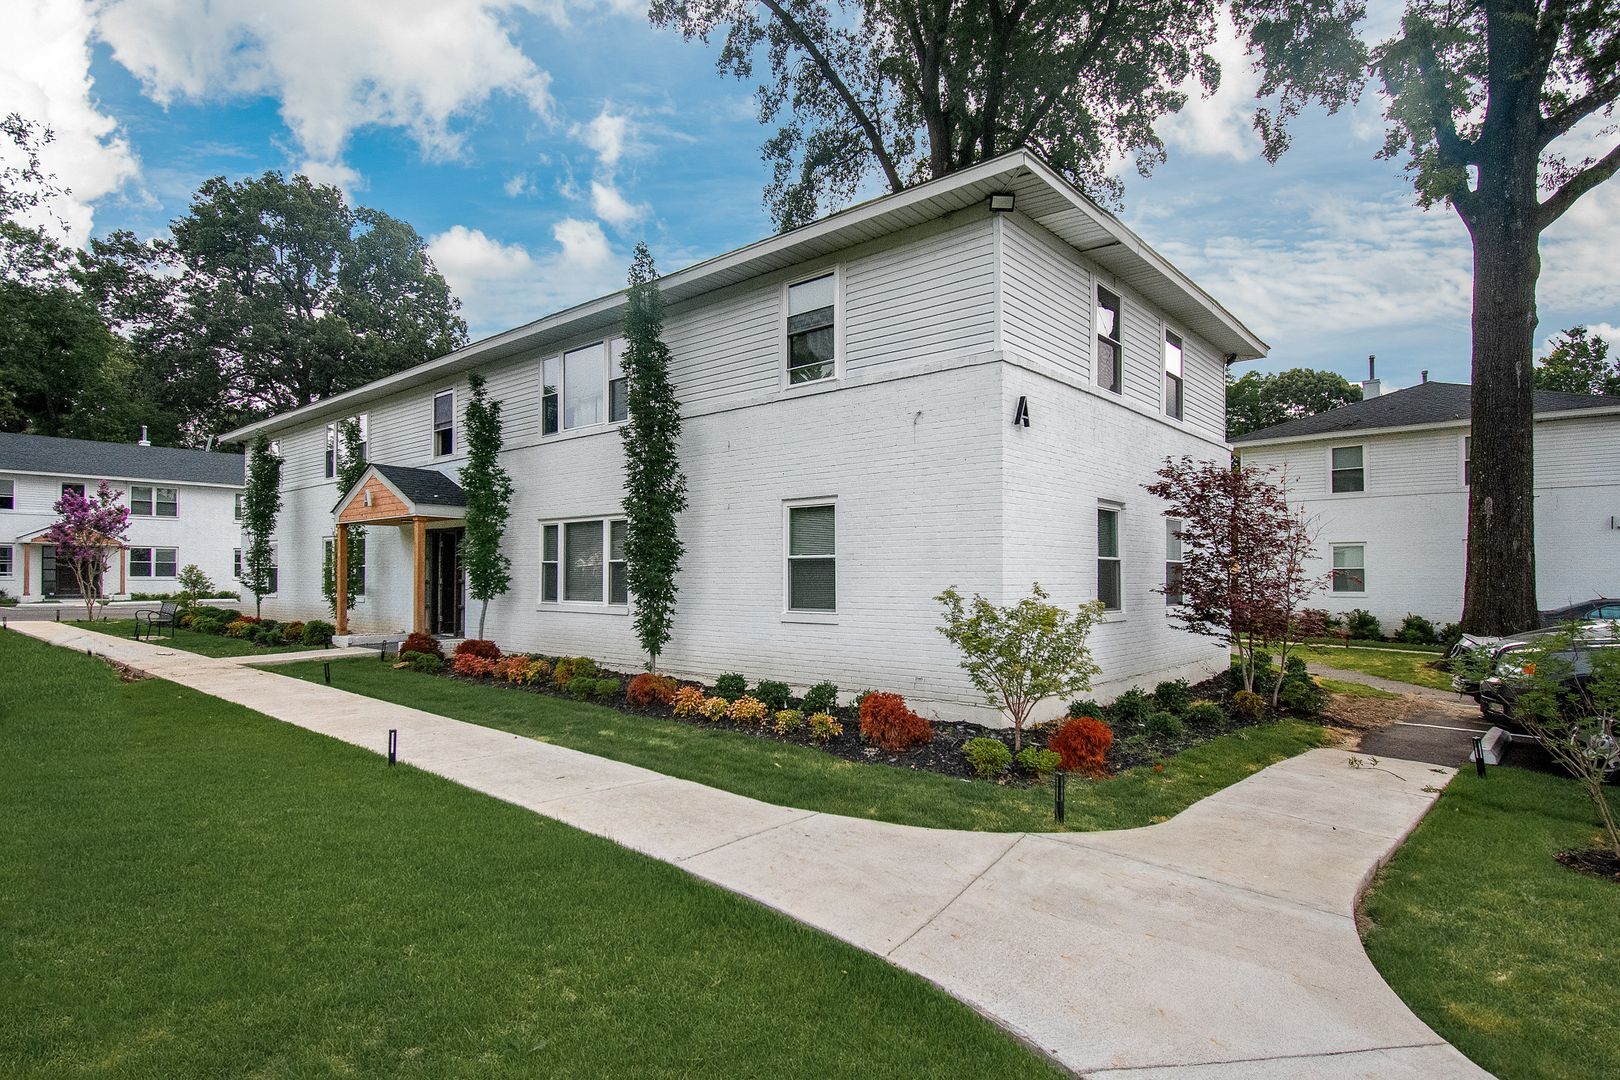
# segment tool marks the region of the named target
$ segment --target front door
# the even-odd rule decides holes
[[[431,530],[427,531],[428,549],[427,557],[428,575],[428,630],[434,635],[458,638],[464,636],[464,576],[461,558],[461,544],[464,528]]]

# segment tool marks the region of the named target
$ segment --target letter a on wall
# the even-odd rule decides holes
[[[1018,400],[1013,421],[1013,426],[1030,427],[1030,422],[1029,409],[1026,396],[1020,396]]]

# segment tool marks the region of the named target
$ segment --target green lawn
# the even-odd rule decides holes
[[[1355,697],[1382,700],[1396,700],[1401,696],[1393,692],[1361,683],[1319,676],[1314,679],[1323,689],[1331,693],[1340,694]]]
[[[1614,1004],[1620,1001],[1620,952],[1616,946],[1620,912],[1620,885],[1569,870],[1552,861],[1552,852],[1595,844],[1597,830],[1592,806],[1566,778],[1500,767],[1481,780],[1471,772],[1460,773],[1377,881],[1365,902],[1367,950],[1380,972],[1423,1020],[1483,1067],[1506,1080],[1608,1075],[1620,1057],[1620,1028]],[[1620,808],[1620,791],[1611,796]]]
[[[1136,827],[1164,820],[1202,798],[1276,762],[1323,743],[1322,729],[1290,721],[1231,733],[1168,760],[1161,774],[1145,766],[1099,782],[1074,777],[1067,787],[1066,826],[1054,825],[1051,787],[1000,786],[989,782],[958,780],[926,771],[850,762],[815,749],[732,731],[700,728],[680,722],[629,715],[613,709],[486,684],[472,684],[393,668],[370,660],[333,662],[333,686],[618,760],[781,805],[921,826],[992,831],[1098,830]],[[320,662],[303,662],[270,668],[278,673],[317,682],[323,678]]]
[[[161,639],[153,639],[153,644],[160,644],[205,656],[222,657],[304,651],[308,647],[301,644],[270,647],[262,646],[240,639],[234,639],[219,635],[197,633],[176,627],[172,641],[166,628]],[[73,621],[71,625],[126,639],[134,638],[135,620],[98,620],[92,624],[82,621]]]
[[[656,861],[436,777],[157,679],[127,683],[100,661],[0,632],[6,691],[0,698],[0,1002],[0,1076],[15,1077],[110,1076],[688,1077],[1053,1076],[1045,1062],[961,1004],[889,964]]]
[[[1408,653],[1385,649],[1329,646],[1307,646],[1301,650],[1308,663],[1355,671],[1384,678],[1447,691],[1451,690],[1451,675],[1430,666],[1438,657],[1432,654]]]

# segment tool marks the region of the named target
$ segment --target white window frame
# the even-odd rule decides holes
[[[457,395],[454,387],[448,387],[434,392],[430,405],[431,451],[434,460],[442,460],[455,456],[459,448],[459,433],[457,429]],[[450,396],[450,420],[448,429],[451,433],[451,447],[449,453],[441,453],[439,449],[439,433],[442,429],[438,426],[436,421],[437,401],[446,394]]]
[[[607,339],[607,374],[605,406],[606,423],[610,426],[618,426],[628,422],[628,400],[629,378],[624,372],[623,359],[627,344],[625,337],[618,336]],[[613,417],[613,389],[616,382],[624,383],[625,417],[618,419]]]
[[[845,373],[845,310],[844,277],[842,264],[835,264],[783,281],[779,289],[778,316],[779,389],[797,393],[808,392],[839,384]],[[788,330],[790,289],[829,276],[833,279],[834,326],[833,331],[833,371],[829,376],[798,383],[792,382],[789,369],[790,351]]]
[[[4,499],[5,505],[0,506],[0,510],[10,511],[15,509],[15,482],[11,477],[0,478],[0,499]]]
[[[243,520],[244,510],[244,504],[245,492],[234,492],[233,517],[233,521],[239,522]]]
[[[179,490],[177,486],[150,485],[144,484],[138,485],[132,484],[129,488],[129,516],[155,519],[170,520],[178,520]],[[158,513],[158,507],[161,501],[157,496],[160,491],[173,492],[174,515],[163,515]],[[145,501],[149,509],[144,512],[136,509],[137,496],[135,492],[143,490],[149,493]]]
[[[262,595],[272,597],[277,596],[279,592],[279,543],[270,543],[269,547],[270,559],[270,566],[272,570],[272,587]]]
[[[1105,560],[1114,562],[1118,571],[1119,603],[1117,607],[1104,607],[1104,615],[1108,618],[1122,617],[1127,609],[1123,553],[1125,542],[1124,515],[1124,504],[1100,499],[1095,506],[1096,514],[1111,512],[1115,515],[1115,531],[1116,555],[1104,556],[1101,551],[1099,534],[1096,550],[1096,571],[1094,582],[1097,599],[1102,602],[1102,564]],[[1100,525],[1099,517],[1094,516],[1094,527]]]
[[[243,548],[237,547],[233,549],[233,579],[240,583],[243,571],[242,564]]]
[[[1162,325],[1161,340],[1161,361],[1160,365],[1161,411],[1166,418],[1181,423],[1185,422],[1186,404],[1186,361],[1187,355],[1186,336],[1167,323]],[[1176,340],[1180,355],[1180,375],[1172,376],[1168,369],[1168,350],[1172,337]],[[1177,410],[1172,412],[1170,408],[1170,382],[1172,378],[1176,379],[1178,394]]]
[[[1182,518],[1166,517],[1165,598],[1167,610],[1185,605],[1184,583],[1178,598],[1174,598],[1170,590],[1172,566],[1184,571],[1185,561],[1184,540],[1181,533],[1186,524]],[[1179,558],[1171,559],[1173,539],[1176,546],[1174,552]]]
[[[1461,437],[1460,454],[1460,473],[1462,486],[1466,490],[1471,487],[1470,462],[1471,450],[1471,434],[1465,434]]]
[[[0,577],[9,578],[15,576],[15,557],[14,546],[10,544],[2,544],[0,548]]]
[[[539,520],[537,560],[540,570],[537,582],[536,604],[539,609],[623,615],[629,613],[629,598],[624,602],[612,602],[611,576],[614,563],[624,561],[611,559],[611,523],[626,520],[623,514],[547,519]],[[567,525],[596,523],[600,526],[602,542],[602,601],[567,600]],[[557,528],[557,600],[544,599],[545,529],[553,526]]]
[[[140,545],[127,548],[128,570],[128,577],[144,580],[176,580],[181,566],[177,548],[163,545]],[[159,551],[167,551],[172,553],[174,573],[161,575],[158,571],[159,563],[158,555]],[[147,574],[136,574],[134,553],[139,551],[146,553]]]
[[[621,366],[626,339],[622,336],[611,336],[580,343],[542,358],[539,362],[540,407],[539,414],[539,430],[542,438],[551,439],[570,433],[617,428],[628,422],[628,418],[617,420],[612,419],[612,390],[616,360]],[[605,353],[604,376],[602,387],[603,419],[595,423],[573,426],[567,424],[566,406],[567,394],[567,355],[601,345]],[[546,431],[545,388],[545,365],[549,362],[556,362],[558,373],[556,388],[557,425],[556,431]]]
[[[1125,384],[1124,316],[1125,312],[1124,298],[1117,289],[1111,288],[1099,281],[1093,280],[1093,308],[1091,322],[1092,381],[1099,389],[1123,397]],[[1112,386],[1100,380],[1099,348],[1098,344],[1102,336],[1099,331],[1099,313],[1102,307],[1101,292],[1108,292],[1114,299],[1116,308],[1115,337],[1109,338],[1118,348],[1118,386]]]
[[[325,443],[323,459],[323,474],[326,479],[334,479],[337,475],[338,453],[338,427],[336,422],[325,424]],[[437,437],[435,428],[435,439]]]
[[[1367,545],[1365,541],[1332,543],[1329,547],[1329,594],[1337,596],[1367,596],[1366,584],[1367,580]],[[1336,588],[1336,579],[1340,569],[1337,565],[1337,552],[1343,549],[1353,549],[1361,550],[1361,562],[1359,568],[1346,567],[1345,570],[1360,569],[1362,587],[1358,590]]]
[[[781,621],[818,624],[836,624],[839,617],[839,595],[843,592],[839,586],[839,568],[841,557],[839,499],[835,496],[822,496],[783,500],[781,515],[782,546],[781,595]],[[791,553],[791,510],[798,508],[821,507],[832,506],[834,514],[834,550],[833,554],[835,606],[832,611],[794,609],[791,605],[791,562],[795,558]],[[800,556],[806,558],[824,559],[828,556]]]
[[[351,603],[358,604],[364,601],[366,580],[366,542],[364,536],[360,537],[361,556],[357,586],[350,596]],[[332,562],[334,577],[336,572],[336,535],[328,535],[323,537],[323,567],[330,551]]]
[[[1332,445],[1327,448],[1328,495],[1365,495],[1369,489],[1370,472],[1368,448],[1366,442],[1346,443]],[[1359,491],[1336,491],[1334,485],[1335,473],[1353,471],[1349,469],[1335,469],[1333,455],[1337,449],[1359,448],[1361,452],[1361,471],[1362,486]]]

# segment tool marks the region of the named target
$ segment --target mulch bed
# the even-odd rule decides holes
[[[1578,849],[1559,852],[1554,855],[1555,860],[1568,868],[1620,884],[1620,858],[1610,849]]]

